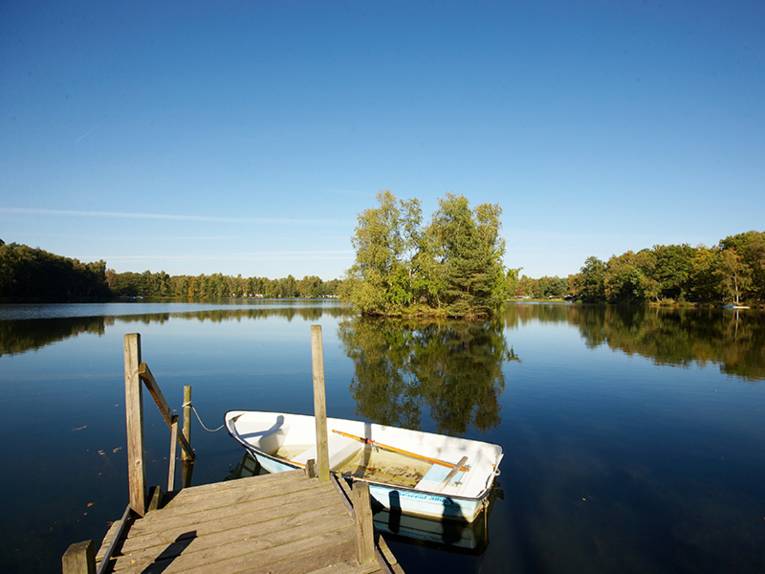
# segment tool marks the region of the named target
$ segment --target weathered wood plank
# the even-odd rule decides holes
[[[139,375],[144,382],[168,427],[172,426],[173,414],[161,390],[148,365],[143,361],[139,366]],[[194,454],[192,449],[185,436],[181,435],[176,435],[181,448],[186,452],[188,459],[194,459]]]
[[[344,561],[354,554],[354,538],[348,534],[348,528],[337,531],[323,532],[309,538],[297,540],[270,549],[244,553],[217,561],[200,564],[195,562],[190,564],[183,560],[183,555],[168,564],[159,563],[145,570],[146,574],[154,572],[185,572],[191,574],[199,574],[212,572],[250,572],[278,574],[295,574],[302,573],[309,569]],[[199,554],[194,557],[199,559]]]
[[[325,386],[324,377],[324,366],[322,332],[320,325],[311,325],[312,372],[314,401],[314,409],[317,451],[316,456],[316,471],[320,481],[329,481],[329,467]]]
[[[339,478],[333,474],[331,477],[331,481],[335,486],[343,502],[350,514],[353,514],[353,509],[350,484],[342,477]]]
[[[370,572],[366,569],[359,566],[355,561],[351,562],[343,562],[334,564],[311,571],[305,574],[370,574],[382,572],[380,569],[375,569]]]
[[[95,574],[96,569],[94,544],[92,540],[87,540],[82,542],[71,544],[62,556],[62,574]]]
[[[97,570],[99,574],[108,571],[108,563],[111,558],[120,544],[132,519],[130,506],[128,505],[119,520],[112,523],[96,555],[96,560]]]
[[[389,570],[395,574],[405,574],[403,567],[398,562],[397,558],[389,547],[386,541],[382,535],[378,533],[377,540],[377,546],[381,556],[378,556],[378,562],[381,557],[388,567]]]
[[[167,488],[167,492],[170,493],[174,490],[175,478],[176,457],[176,453],[178,437],[178,415],[173,415],[170,430],[170,449],[168,457],[168,467]]]
[[[152,528],[143,528],[140,521],[135,523],[128,534],[128,538],[123,544],[123,552],[164,542],[171,542],[178,536],[188,531],[192,524],[199,535],[234,528],[243,524],[256,524],[279,518],[302,513],[309,507],[315,509],[336,506],[334,499],[324,500],[310,492],[296,494],[287,501],[269,499],[266,504],[261,501],[247,504],[229,506],[203,513],[196,517],[185,515],[166,520],[157,521]]]
[[[127,447],[129,500],[130,506],[138,515],[143,516],[145,512],[145,470],[143,460],[143,429],[142,386],[138,370],[141,359],[140,336],[137,332],[124,335],[124,363],[125,401],[127,436]]]
[[[235,555],[226,551],[231,547],[238,544],[247,545],[245,552],[261,549],[267,549],[299,539],[315,535],[317,531],[316,526],[320,524],[327,524],[327,529],[337,530],[345,527],[352,536],[353,524],[351,518],[338,512],[336,508],[329,507],[289,516],[258,524],[249,523],[236,528],[202,535],[192,529],[187,536],[176,538],[170,545],[162,544],[127,552],[123,551],[123,557],[119,559],[124,564],[118,566],[115,571],[141,564],[148,565],[161,555],[164,561],[179,555],[190,556],[196,553],[206,552],[209,559],[210,552],[214,550],[225,558]],[[190,532],[196,532],[195,537]]]
[[[159,509],[161,504],[162,496],[162,489],[157,485],[150,487],[149,492],[147,507],[147,513],[155,511]]]
[[[183,392],[183,424],[182,435],[189,446],[191,445],[190,433],[191,423],[191,411],[192,389],[191,385],[184,385]],[[193,449],[190,456],[185,449],[182,452],[182,461],[194,460]],[[184,483],[184,487],[188,486]]]
[[[183,500],[188,500],[194,498],[205,498],[210,496],[214,493],[220,493],[229,490],[255,488],[256,483],[258,488],[263,488],[269,483],[280,483],[285,484],[289,481],[305,481],[305,477],[303,471],[296,470],[287,472],[242,478],[214,483],[204,484],[187,488],[180,492],[174,499],[174,501]]]
[[[378,562],[375,555],[374,531],[369,490],[369,485],[365,482],[358,481],[353,484],[352,492],[351,492],[355,516],[356,530],[356,543],[357,557],[359,564],[364,565]]]
[[[299,482],[291,482],[282,484],[274,483],[267,485],[261,490],[256,489],[230,490],[224,493],[219,493],[202,498],[181,500],[177,497],[165,505],[162,513],[152,513],[136,524],[136,529],[153,528],[154,523],[190,514],[197,514],[201,516],[209,512],[226,507],[245,504],[257,504],[266,505],[275,500],[286,501],[298,494],[318,496],[325,496],[329,491],[317,481],[305,481]]]
[[[169,427],[172,421],[172,412],[160,388],[147,363],[141,362],[139,365],[139,375],[144,382],[158,409],[168,427]]]

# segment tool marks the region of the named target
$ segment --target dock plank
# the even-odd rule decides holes
[[[123,547],[122,554],[134,557],[147,554],[157,554],[171,545],[181,543],[186,539],[195,539],[194,544],[186,548],[185,552],[195,551],[213,545],[225,543],[234,538],[253,539],[262,534],[267,539],[272,529],[285,530],[303,526],[314,528],[316,521],[345,524],[351,518],[341,513],[331,505],[325,506],[283,516],[270,517],[254,522],[250,520],[240,520],[235,523],[214,522],[203,527],[197,525],[193,531],[182,528],[175,532],[152,538],[143,536],[140,540],[128,538]]]
[[[307,477],[300,471],[241,479],[189,488],[180,492],[163,508],[148,512],[145,517],[134,520],[118,546],[116,555],[111,558],[109,571],[115,574],[188,572],[194,574],[228,574],[250,572],[268,572],[272,574],[367,574],[382,570],[384,563],[359,566],[356,556],[356,527],[354,515],[347,507],[342,494],[333,483]],[[103,546],[110,540],[108,535]]]

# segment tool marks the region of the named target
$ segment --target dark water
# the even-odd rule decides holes
[[[324,330],[329,414],[466,436],[501,444],[506,452],[496,497],[488,518],[488,537],[475,554],[393,540],[391,545],[407,571],[548,572],[764,572],[765,563],[765,316],[757,312],[677,311],[555,305],[514,305],[497,322],[484,324],[364,320],[337,305],[279,303],[245,306],[163,304],[0,306],[0,436],[3,452],[0,571],[54,571],[68,542],[103,536],[107,521],[119,517],[127,498],[121,339],[124,332],[141,332],[144,354],[170,403],[179,406],[184,383],[193,385],[195,403],[209,424],[218,423],[227,408],[311,412],[309,324],[320,323]],[[225,433],[205,434],[195,423],[192,439],[198,454],[194,483],[217,481],[237,471],[243,454]],[[165,483],[168,431],[147,401],[145,429],[149,484]]]

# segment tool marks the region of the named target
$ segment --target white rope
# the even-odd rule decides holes
[[[189,406],[194,413],[199,423],[204,430],[211,433],[217,432],[223,428],[224,428],[225,424],[221,425],[214,429],[208,428],[204,423],[201,418],[196,409],[191,402],[181,404],[182,408],[188,406]]]

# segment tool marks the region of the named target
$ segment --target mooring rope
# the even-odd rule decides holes
[[[214,429],[208,428],[202,420],[196,409],[192,403],[188,402],[182,404],[182,408],[189,406],[194,413],[199,423],[204,430],[211,433],[217,432],[224,428],[225,424],[223,424],[218,427]]]

